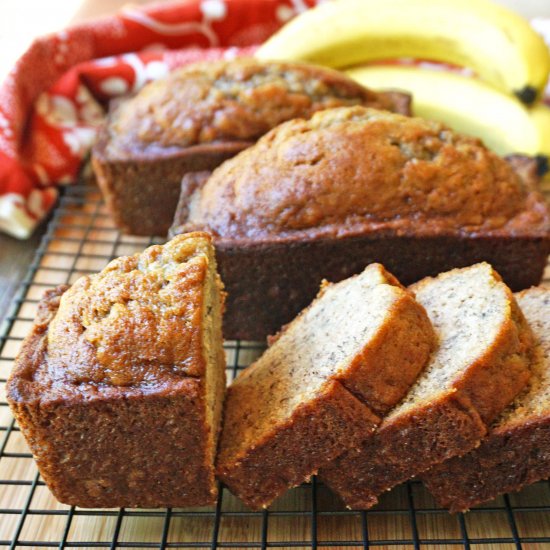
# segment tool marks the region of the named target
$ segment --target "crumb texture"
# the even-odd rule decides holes
[[[369,507],[376,503],[380,494],[446,460],[469,452],[477,446],[493,420],[525,388],[530,376],[529,364],[532,335],[510,291],[489,264],[482,263],[463,269],[456,269],[433,278],[427,278],[410,287],[429,316],[438,338],[438,343],[425,368],[404,399],[385,417],[372,438],[367,439],[360,446],[345,453],[319,474],[340,496],[348,506],[356,508]]]
[[[225,430],[236,437],[226,437],[221,453],[224,461],[231,454],[239,455],[262,438],[267,430],[274,430],[276,426],[289,420],[297,409],[306,401],[315,397],[332,377],[337,377],[348,367],[351,360],[388,320],[388,313],[404,291],[388,283],[384,273],[378,266],[372,266],[362,274],[337,284],[326,286],[310,307],[306,308],[294,322],[280,334],[274,344],[268,348],[261,358],[243,372],[231,386],[225,422]]]
[[[497,341],[503,327],[511,317],[510,292],[494,273],[489,264],[480,264],[471,268],[451,271],[436,278],[424,280],[412,287],[418,300],[426,310],[438,336],[438,346],[426,368],[402,403],[392,411],[389,418],[396,417],[422,401],[430,400],[439,393],[447,391],[454,387],[468,367],[475,364]]]
[[[427,361],[434,342],[434,335],[426,313],[397,281],[378,264],[371,264],[360,274],[335,284],[324,284],[316,300],[274,338],[268,350],[233,382],[228,391],[217,469],[221,479],[251,507],[265,506],[286,489],[302,482],[347,448],[358,444],[370,435],[383,414],[401,398]]]
[[[491,500],[500,494],[519,490],[526,485],[550,477],[550,288],[532,288],[515,295],[534,333],[535,343],[532,353],[532,375],[529,385],[495,421],[489,433],[478,448],[462,457],[456,457],[432,468],[421,477],[423,481],[440,505],[448,508],[452,512],[466,511],[473,506]]]
[[[532,377],[529,385],[505,411],[497,420],[496,427],[503,428],[508,425],[524,421],[531,417],[535,417],[541,415],[550,416],[550,290],[543,288],[533,288],[516,294],[517,300],[534,334],[536,342],[533,352],[533,360],[531,365]]]
[[[438,230],[461,229],[471,231],[521,227],[527,224],[547,233],[550,229],[547,208],[540,194],[527,188],[508,162],[486,149],[479,140],[457,134],[438,123],[357,106],[317,112],[310,120],[291,120],[272,130],[254,145],[216,169],[206,184],[192,198],[188,217],[189,227],[207,227],[218,235],[229,238],[255,238],[275,235],[281,238],[304,236],[338,236],[380,229],[411,230],[411,225]]]

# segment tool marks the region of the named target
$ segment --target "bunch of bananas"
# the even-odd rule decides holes
[[[333,0],[303,13],[291,21],[263,45],[255,54],[262,59],[305,61],[345,70],[361,84],[374,89],[400,89],[413,93],[413,114],[443,122],[461,132],[479,137],[500,154],[517,153],[550,155],[550,109],[539,102],[550,72],[550,53],[543,40],[522,17],[490,0],[345,0]],[[471,69],[475,72],[475,78],[455,71],[430,70],[417,65],[379,65],[381,61],[410,58],[441,62]]]

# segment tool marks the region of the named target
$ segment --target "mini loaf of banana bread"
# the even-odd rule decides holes
[[[465,454],[478,445],[490,424],[526,385],[530,376],[530,351],[532,343],[532,333],[510,291],[488,264],[479,264],[471,267],[452,271],[421,281],[412,287],[418,301],[426,310],[438,336],[438,344],[425,369],[402,402],[389,413],[372,437],[334,461],[318,474],[340,496],[349,508],[364,509],[375,505],[380,494],[452,456]]]
[[[517,294],[517,300],[534,333],[537,342],[534,352],[533,375],[529,386],[493,424],[489,433],[478,448],[463,457],[450,459],[428,471],[421,477],[427,487],[441,505],[449,508],[451,512],[465,511],[475,505],[492,499],[502,493],[519,490],[526,485],[550,477],[550,289],[534,288]]]
[[[180,236],[163,246],[153,246],[141,254],[116,259],[98,274],[81,278],[71,287],[60,287],[45,294],[32,329],[24,342],[7,385],[7,397],[12,410],[37,462],[41,475],[56,498],[63,503],[84,507],[146,507],[204,505],[216,502],[217,486],[214,476],[214,463],[225,385],[225,363],[221,332],[221,316],[224,296],[209,235],[197,233]]]
[[[487,150],[480,141],[454,133],[438,123],[355,106],[328,110],[316,114],[309,120],[292,120],[272,130],[252,147],[220,166],[205,182],[206,174],[183,178],[182,198],[192,194],[190,202],[183,198],[172,234],[198,228],[213,233],[221,274],[230,295],[223,330],[227,338],[260,339],[277,330],[311,300],[321,279],[336,281],[359,272],[372,261],[381,262],[407,284],[430,275],[482,261],[490,262],[515,290],[539,283],[550,247],[550,215],[543,196],[535,189],[532,181],[524,181],[507,161]],[[532,180],[536,174],[517,159],[513,161]]]
[[[409,96],[398,92],[376,93],[366,89],[344,75],[333,70],[302,64],[275,62],[262,62],[252,59],[238,59],[231,61],[202,62],[176,70],[166,78],[149,84],[131,99],[114,104],[107,123],[93,151],[93,164],[104,197],[117,225],[124,232],[139,235],[166,235],[173,220],[180,190],[181,179],[185,173],[212,169],[252,144],[269,130],[284,121],[298,117],[308,118],[316,111],[333,107],[360,104],[409,114]]]
[[[404,395],[425,364],[434,345],[434,333],[425,311],[397,281],[378,264],[372,264],[359,275],[333,285],[325,284],[316,299],[272,341],[271,347],[236,379],[228,390],[217,467],[219,478],[251,508],[266,507],[287,489],[300,484],[344,451],[358,445],[370,435],[382,416]]]

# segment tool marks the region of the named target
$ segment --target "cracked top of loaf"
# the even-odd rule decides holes
[[[227,239],[255,239],[268,236],[282,239],[300,237],[337,237],[387,229],[405,234],[412,231],[436,231],[497,232],[504,229],[508,232],[535,231],[548,237],[550,226],[548,209],[542,195],[520,178],[509,163],[489,150],[477,139],[458,134],[438,123],[358,106],[328,110],[317,113],[309,120],[298,119],[287,122],[272,130],[254,145],[217,168],[203,186],[194,193],[189,204],[184,229],[202,228]]]
[[[71,287],[64,286],[48,292],[40,304],[37,318],[18,358],[10,386],[11,398],[23,398],[75,394],[89,395],[115,388],[133,388],[140,393],[165,385],[169,389],[171,381],[204,377],[206,365],[202,343],[202,323],[206,302],[205,287],[210,272],[221,289],[221,283],[215,272],[215,263],[210,235],[202,233],[177,236],[167,244],[149,247],[142,253],[113,260],[99,273],[79,278]]]
[[[247,58],[229,61],[201,62],[175,70],[165,78],[148,84],[132,98],[122,102],[113,110],[107,127],[108,141],[106,152],[109,156],[118,157],[145,150],[160,151],[216,142],[252,142],[280,123],[298,117],[308,118],[316,111],[339,106],[363,104],[378,108],[408,112],[407,95],[394,93],[377,93],[366,89],[346,76],[334,70],[299,63],[263,62]]]

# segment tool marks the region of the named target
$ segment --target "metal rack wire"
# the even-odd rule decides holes
[[[208,508],[153,510],[94,510],[74,508],[57,503],[41,480],[30,454],[2,395],[0,399],[0,548],[181,548],[300,548],[304,549],[329,548],[404,548],[408,549],[485,548],[537,550],[550,549],[550,483],[537,483],[518,494],[502,497],[465,515],[451,515],[437,507],[419,482],[410,482],[385,495],[375,509],[365,512],[347,511],[324,486],[316,481],[293,490],[263,512],[251,512],[226,490],[222,488],[217,506]],[[66,190],[50,222],[9,314],[0,330],[0,387],[4,385],[18,348],[34,317],[38,300],[45,289],[63,283],[73,283],[80,275],[100,270],[111,258],[141,250],[156,240],[123,236],[116,231],[95,188],[78,185]],[[261,353],[262,346],[254,342],[226,342],[229,380]]]

